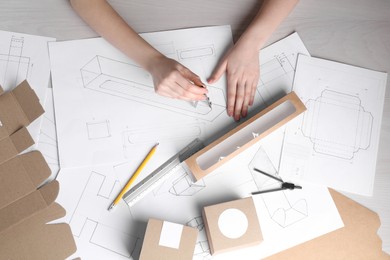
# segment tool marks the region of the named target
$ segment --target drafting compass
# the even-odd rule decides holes
[[[286,182],[283,181],[283,180],[272,175],[255,168],[254,169],[254,170],[262,174],[275,180],[276,180],[281,183],[281,187],[272,189],[265,190],[254,192],[252,192],[252,195],[260,194],[265,193],[276,191],[287,190],[287,189],[291,190],[296,189],[302,189],[302,186],[299,186],[292,183]]]

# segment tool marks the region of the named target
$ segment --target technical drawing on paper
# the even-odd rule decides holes
[[[291,53],[287,55],[283,52],[279,53],[281,54],[276,55],[271,59],[260,65],[260,77],[259,84],[256,89],[261,99],[266,105],[270,105],[282,96],[291,91],[292,87],[292,81],[295,73],[296,53]],[[283,88],[280,80],[284,79],[291,83],[290,85],[286,84],[284,91],[280,92]]]
[[[210,250],[208,242],[203,220],[202,216],[197,216],[192,219],[186,223],[186,225],[195,228],[199,230],[197,241],[195,246],[194,255],[194,259],[198,259],[199,258],[204,260],[212,258],[211,257]]]
[[[40,129],[39,137],[37,145],[38,150],[42,153],[51,170],[51,176],[47,180],[48,182],[56,178],[60,169],[59,160],[58,148],[57,133],[55,122],[55,117],[53,97],[51,88],[48,88],[45,102],[44,107],[45,112],[43,116],[42,123]]]
[[[179,60],[194,59],[212,56],[215,56],[215,49],[213,45],[208,45],[210,46],[203,46],[194,48],[182,49],[177,51],[178,56]]]
[[[366,150],[370,144],[373,120],[372,114],[363,108],[359,97],[330,90],[324,90],[318,98],[308,100],[306,104],[307,111],[304,115],[301,128],[304,136],[309,138],[313,144],[314,151],[318,153],[334,156],[339,158],[351,160],[360,149]],[[332,115],[331,117],[326,115]]]
[[[167,180],[158,187],[153,190],[153,194],[156,196],[169,192],[171,195],[178,196],[193,196],[202,190],[207,187],[203,179],[196,182],[197,183],[193,182],[193,178],[183,169],[179,169]]]
[[[213,121],[218,116],[225,111],[226,104],[224,90],[214,87],[208,85],[208,95],[213,105],[212,109],[204,102],[198,102],[196,107],[190,102],[172,99],[158,95],[154,91],[153,83],[150,75],[141,68],[133,64],[123,62],[97,55],[81,68],[81,73],[84,87],[88,89],[142,103],[162,109],[166,109],[178,113],[209,121]],[[186,53],[186,58],[192,53]]]
[[[276,191],[278,192],[263,193],[261,196],[271,219],[280,226],[284,228],[292,225],[308,217],[308,207],[306,199],[303,198],[293,201],[288,197],[285,191]],[[275,176],[275,177],[280,178],[276,170],[264,149],[260,147],[249,164],[248,167],[252,174],[258,190],[262,190],[280,187],[280,182],[268,177],[252,169],[256,168]]]
[[[127,126],[122,132],[122,141],[124,157],[129,158],[134,151],[134,147],[138,145],[144,146],[145,145],[153,145],[157,143],[157,142],[166,144],[169,143],[180,145],[182,143],[184,145],[192,140],[196,139],[201,137],[204,131],[205,124],[201,122],[199,123],[190,123],[192,122],[185,123],[181,122],[180,124],[175,123],[169,124],[154,125],[153,129],[151,126],[145,127],[128,128]]]
[[[103,120],[101,121],[96,121],[86,122],[86,126],[87,130],[88,138],[90,140],[96,139],[107,138],[111,137],[109,120]]]
[[[13,87],[17,85],[17,83],[27,78],[30,66],[30,57],[23,56],[24,38],[22,37],[18,37],[12,36],[10,42],[9,49],[7,54],[0,54],[0,70],[3,74],[3,80],[0,84],[4,87],[10,86]]]
[[[189,123],[184,125],[182,124],[174,124],[159,126],[155,126],[152,128],[136,128],[123,130],[122,135],[124,149],[125,148],[132,145],[141,144],[152,144],[158,141],[176,141],[184,139],[188,139],[192,140],[201,136],[204,127],[202,123],[194,124]]]
[[[115,178],[110,178],[104,174],[92,171],[78,200],[77,205],[73,212],[68,212],[71,216],[69,223],[72,229],[73,235],[78,238],[84,237],[84,240],[88,240],[94,246],[101,247],[112,252],[128,258],[139,253],[141,245],[140,237],[126,233],[127,227],[130,223],[123,223],[127,220],[123,216],[123,212],[116,212],[120,214],[117,218],[114,212],[108,212],[106,208],[102,208],[102,205],[109,205],[112,201],[117,191],[120,190],[119,183]],[[129,210],[125,207],[118,207],[117,210]]]

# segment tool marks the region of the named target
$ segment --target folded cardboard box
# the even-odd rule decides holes
[[[59,192],[59,184],[55,181],[43,186],[39,187],[50,175],[50,170],[40,151],[35,151],[19,154],[33,144],[32,138],[25,127],[42,114],[43,110],[36,95],[26,81],[25,81],[12,91],[0,94],[0,253],[0,259],[63,259],[75,252],[76,248],[69,224],[46,224],[49,222],[64,216],[66,212],[61,206],[54,202]]]
[[[207,236],[209,241],[210,251],[212,255],[253,246],[259,245],[263,240],[262,234],[255,207],[252,197],[241,199],[204,207],[203,212],[203,217]]]
[[[198,235],[198,231],[197,229],[179,224],[169,222],[155,219],[149,219],[140,255],[140,260],[192,260]]]

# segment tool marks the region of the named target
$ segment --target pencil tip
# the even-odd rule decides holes
[[[108,211],[112,211],[114,209],[115,205],[114,203],[113,203],[109,206]]]

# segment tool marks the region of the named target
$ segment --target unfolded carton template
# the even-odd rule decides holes
[[[44,112],[35,93],[25,80],[13,90],[4,94],[0,87],[0,222],[0,259],[64,259],[75,251],[76,247],[68,224],[46,224],[65,215],[65,210],[58,204],[54,202],[59,192],[59,184],[56,180],[46,185],[40,186],[51,174],[50,169],[42,155],[38,150],[20,154],[34,143],[26,127]]]

